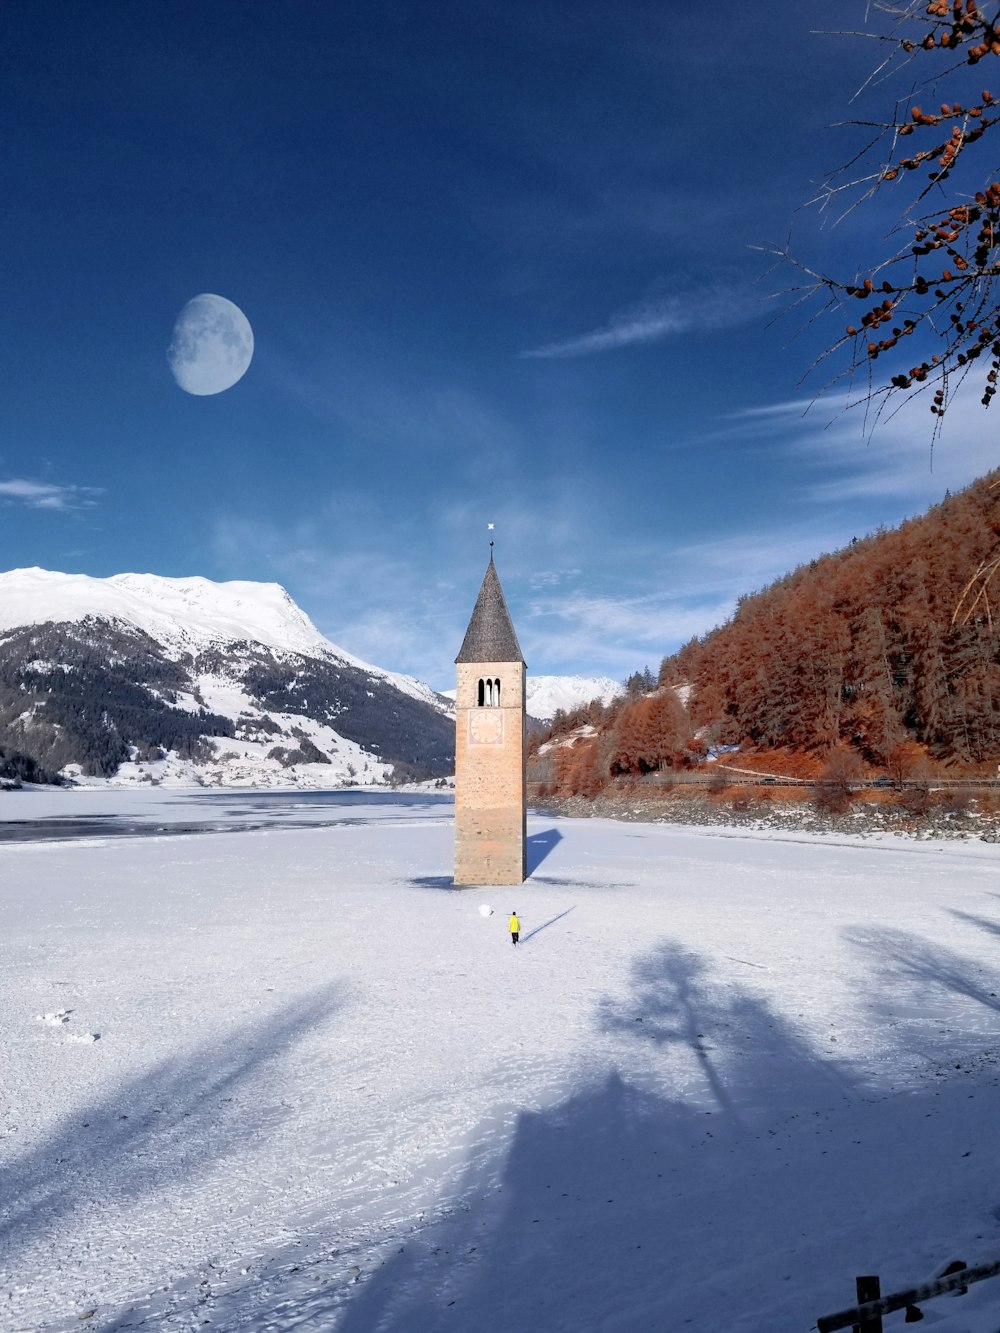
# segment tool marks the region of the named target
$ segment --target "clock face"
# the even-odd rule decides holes
[[[469,717],[469,738],[470,744],[481,745],[498,745],[503,743],[503,713],[497,709],[477,709],[470,712]]]

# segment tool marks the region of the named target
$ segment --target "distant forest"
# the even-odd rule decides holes
[[[721,746],[822,757],[837,749],[851,751],[868,769],[885,770],[898,763],[902,751],[939,766],[991,765],[1000,760],[1000,533],[1000,472],[994,472],[899,528],[855,540],[842,551],[813,560],[762,591],[742,597],[731,620],[663,660],[654,690],[639,692],[632,677],[629,695],[606,708],[595,703],[556,718],[549,730],[533,740],[533,748],[576,732],[577,743],[557,749],[551,765],[563,790],[594,793],[618,775],[648,773],[696,763]]]
[[[204,672],[235,680],[267,712],[299,714],[326,723],[394,767],[397,777],[439,777],[454,770],[454,723],[425,699],[413,698],[361,668],[290,653],[276,653],[248,642],[235,642],[192,658],[188,653],[173,661],[156,641],[139,629],[90,617],[79,622],[25,626],[0,635],[0,782],[53,781],[65,766],[78,763],[86,775],[111,776],[127,759],[156,760],[171,752],[196,761],[214,757],[210,737],[268,739],[286,734],[266,713],[233,720],[200,707],[180,706],[180,695],[199,702],[197,679]],[[295,744],[274,746],[269,755],[285,766],[332,762],[300,728],[289,728]]]
[[[157,758],[170,749],[191,758],[210,753],[203,736],[234,736],[232,720],[204,711],[194,712],[173,706],[178,691],[190,689],[184,666],[164,659],[158,645],[146,635],[131,629],[113,629],[100,622],[86,620],[77,624],[46,624],[21,628],[0,637],[0,741],[14,776],[36,781],[43,772],[50,780],[65,764],[78,763],[86,774],[108,776],[135,750],[139,758]]]

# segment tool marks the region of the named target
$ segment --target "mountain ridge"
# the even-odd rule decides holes
[[[34,568],[0,573],[0,747],[27,758],[50,775],[63,770],[88,777],[128,777],[148,781],[171,779],[246,785],[325,785],[447,775],[453,767],[453,729],[447,702],[424,683],[366,662],[326,639],[280,585],[129,574],[102,579]]]
[[[217,582],[201,576],[174,577],[126,572],[105,578],[27,567],[0,573],[0,632],[44,620],[59,624],[91,617],[124,621],[149,634],[165,646],[187,652],[220,641],[248,640],[282,651],[326,654],[358,669],[375,672],[417,697],[433,700],[436,696],[431,687],[413,677],[377,667],[327,639],[280,584],[237,580]]]

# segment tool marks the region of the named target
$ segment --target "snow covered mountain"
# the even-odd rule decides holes
[[[280,585],[126,574],[100,579],[33,568],[0,573],[0,755],[21,754],[47,770],[128,780],[197,781],[225,785],[328,785],[383,782],[393,775],[440,776],[452,771],[454,735],[447,702],[420,681],[370,665],[327,640]]]
[[[527,711],[530,716],[542,721],[550,721],[557,711],[569,712],[598,698],[605,706],[625,692],[622,684],[607,677],[594,677],[542,675],[538,676],[528,676],[526,685]]]

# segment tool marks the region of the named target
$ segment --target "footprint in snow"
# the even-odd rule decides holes
[[[51,1025],[56,1026],[68,1023],[70,1014],[73,1012],[70,1008],[46,1014],[36,1015],[36,1020]]]
[[[82,1044],[92,1044],[99,1040],[101,1034],[97,1033],[72,1033],[67,1035],[66,1041]]]

